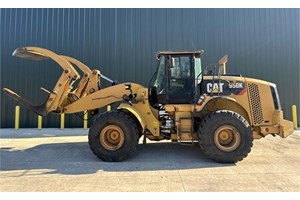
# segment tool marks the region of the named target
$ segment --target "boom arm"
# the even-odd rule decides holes
[[[124,95],[128,96],[132,93],[128,90],[126,86],[128,83],[125,84],[120,84],[106,88],[100,90],[83,98],[80,99],[73,103],[68,105],[64,108],[64,112],[67,113],[74,113],[83,111],[88,110],[92,110],[94,109],[103,107],[112,103],[124,100]],[[131,89],[133,94],[138,94],[138,90],[144,88],[144,87],[140,85],[135,83],[131,83]]]

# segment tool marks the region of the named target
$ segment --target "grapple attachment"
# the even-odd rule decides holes
[[[94,92],[100,89],[100,85],[98,81],[98,76],[100,76],[100,71],[98,70],[91,71],[88,67],[79,61],[73,58],[66,56],[58,55],[53,52],[46,49],[41,48],[37,47],[22,47],[17,49],[13,52],[13,56],[34,60],[53,59],[63,70],[63,71],[56,84],[53,90],[49,91],[43,88],[40,88],[44,91],[49,94],[47,98],[41,105],[34,105],[30,102],[8,88],[4,88],[4,92],[20,104],[38,114],[39,115],[46,116],[50,112],[60,113],[63,112],[63,107],[87,95],[91,92]],[[72,91],[72,84],[81,77],[80,76],[73,66],[74,63],[84,74],[76,89]]]
[[[33,105],[27,100],[20,96],[16,93],[7,88],[4,88],[4,92],[9,96],[19,103],[20,104],[36,113],[39,115],[44,116],[46,116],[48,112],[47,113],[47,108],[46,103],[47,105],[47,100],[50,98],[48,97],[45,102],[40,105]]]

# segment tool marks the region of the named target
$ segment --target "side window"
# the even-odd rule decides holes
[[[199,58],[195,58],[195,85],[200,84],[201,80],[201,79],[203,77],[199,76],[202,70],[201,69],[201,59]]]
[[[156,80],[154,85],[157,87],[157,94],[165,94],[165,66],[166,68],[165,63],[165,58],[166,57],[162,56],[160,61],[159,68],[158,68]]]
[[[180,74],[179,73],[180,69],[179,71],[179,57],[174,57],[176,58],[173,58],[175,62],[174,66],[173,67],[172,69],[171,67],[171,78],[179,78]]]
[[[175,63],[174,67],[171,70],[171,78],[179,79],[182,78],[189,78],[190,76],[190,57],[174,57]]]
[[[193,93],[193,81],[194,77],[191,77],[191,56],[174,56],[174,65],[170,70],[169,91],[169,99],[170,103],[188,103],[191,101]]]
[[[195,61],[195,88],[196,88],[195,90],[196,94],[195,92],[195,97],[197,100],[200,96],[201,90],[201,86],[200,84],[202,80],[202,76],[200,75],[202,70],[201,69],[201,61],[200,57],[197,58],[196,56]]]

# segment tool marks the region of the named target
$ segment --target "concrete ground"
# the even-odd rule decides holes
[[[285,139],[269,136],[263,139],[254,141],[254,145],[251,152],[246,159],[236,164],[221,164],[213,162],[205,157],[197,144],[192,147],[174,143],[160,142],[149,143],[145,146],[140,143],[138,152],[132,157],[124,162],[112,163],[104,162],[95,157],[89,148],[87,141],[87,130],[77,129],[66,129],[62,131],[58,129],[45,129],[41,130],[31,129],[22,129],[18,131],[11,129],[0,129],[1,166],[0,179],[0,191],[112,191],[179,191],[186,191],[190,192],[201,191],[300,191],[300,130]]]

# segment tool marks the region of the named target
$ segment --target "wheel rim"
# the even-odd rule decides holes
[[[118,126],[114,125],[109,125],[102,129],[102,130],[100,134],[100,142],[105,149],[112,151],[118,150],[124,143],[124,141],[125,139],[123,130]]]
[[[214,137],[214,141],[217,147],[221,150],[225,152],[231,152],[237,149],[239,146],[241,142],[241,137],[239,131],[234,127],[229,125],[225,125],[220,127],[215,131]]]

